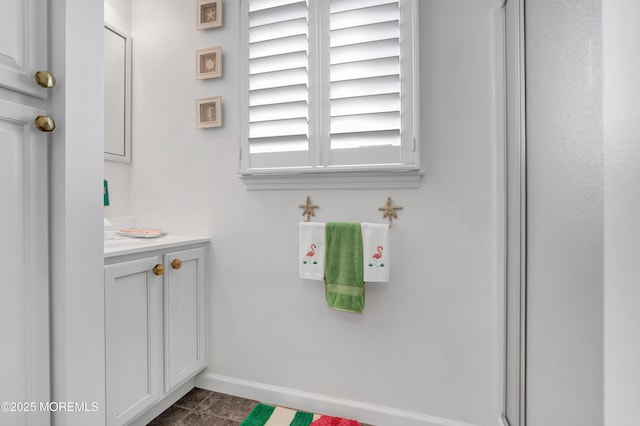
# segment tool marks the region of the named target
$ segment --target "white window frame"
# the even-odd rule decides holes
[[[399,0],[401,29],[406,21],[411,23],[410,33],[401,30],[401,37],[411,37],[412,43],[401,43],[401,56],[403,74],[401,80],[401,111],[411,111],[410,115],[402,112],[402,158],[411,160],[401,164],[332,166],[322,165],[322,158],[330,158],[329,135],[329,114],[324,112],[328,107],[328,96],[320,101],[321,89],[329,86],[329,72],[319,73],[320,64],[327,64],[329,60],[328,31],[320,33],[318,29],[319,21],[328,15],[329,0],[309,2],[309,33],[321,36],[310,36],[309,53],[309,112],[310,116],[309,137],[309,158],[311,166],[267,168],[251,168],[249,149],[249,81],[248,77],[249,35],[248,26],[249,0],[240,0],[240,109],[240,135],[239,176],[250,190],[307,189],[413,189],[418,188],[423,173],[420,168],[420,108],[418,0]],[[404,61],[412,61],[408,66]]]

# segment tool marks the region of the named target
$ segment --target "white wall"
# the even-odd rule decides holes
[[[195,31],[195,4],[165,0],[136,0],[133,7],[134,89],[132,212],[141,226],[161,226],[171,233],[212,235],[209,299],[209,368],[206,383],[222,387],[234,382],[248,396],[258,383],[337,398],[357,401],[355,409],[328,404],[343,415],[365,415],[361,420],[384,426],[453,424],[496,425],[499,415],[499,307],[495,264],[496,148],[493,118],[493,16],[499,0],[422,0],[420,4],[422,151],[425,174],[419,190],[369,191],[336,190],[248,192],[237,176],[239,134],[239,86],[238,3],[226,0],[222,29]],[[317,221],[383,221],[378,209],[390,195],[403,208],[392,230],[393,267],[391,283],[367,285],[365,312],[360,316],[326,309],[323,284],[297,278],[297,224],[301,219],[300,205],[308,194],[319,207]],[[223,46],[223,78],[208,80],[195,80],[195,50],[217,45]],[[223,128],[195,129],[195,99],[219,95],[223,98]],[[281,388],[271,388],[272,399],[285,398]],[[298,402],[312,408],[313,401],[300,393]]]
[[[527,426],[603,426],[603,164],[601,4],[599,0],[571,1],[539,0],[526,3],[527,169],[528,182],[527,231]]]
[[[604,298],[605,426],[622,426],[636,423],[640,413],[640,388],[637,383],[640,378],[640,336],[637,331],[637,326],[640,322],[640,288],[638,284],[640,249],[640,199],[637,192],[640,187],[640,146],[637,141],[640,130],[640,82],[637,77],[640,67],[640,55],[635,41],[640,38],[640,28],[637,24],[637,17],[640,13],[640,3],[633,0],[610,0],[603,3],[604,91],[604,167],[605,185],[604,224],[605,231],[604,248]]]

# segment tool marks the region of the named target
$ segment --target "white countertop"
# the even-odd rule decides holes
[[[167,235],[155,238],[142,238],[122,237],[118,236],[113,238],[104,239],[104,258],[112,257],[129,254],[182,246],[186,244],[190,244],[205,243],[210,241],[210,237],[179,236],[173,235]]]

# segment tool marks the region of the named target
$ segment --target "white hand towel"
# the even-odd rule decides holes
[[[361,223],[363,247],[363,269],[365,282],[388,282],[390,275],[390,253],[388,241],[388,235],[389,229],[387,224]]]
[[[314,222],[301,222],[299,228],[299,272],[300,278],[319,280],[324,281],[325,253],[325,224]]]

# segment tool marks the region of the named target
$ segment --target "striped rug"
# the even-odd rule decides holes
[[[360,422],[341,418],[315,414],[291,409],[263,404],[258,404],[241,424],[241,426],[361,426]]]

